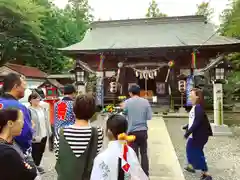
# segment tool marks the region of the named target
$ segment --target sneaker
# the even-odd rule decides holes
[[[45,172],[43,168],[39,166],[38,165],[37,170],[38,170],[40,174],[44,174]]]
[[[212,180],[212,177],[208,175],[205,175],[203,174],[200,179],[201,180]]]
[[[191,173],[195,173],[196,172],[194,168],[188,165],[188,167],[187,165],[184,169],[189,172]]]

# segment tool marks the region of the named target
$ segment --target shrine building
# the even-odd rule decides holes
[[[212,60],[229,53],[240,51],[240,41],[236,39],[225,37],[219,35],[215,26],[207,21],[203,16],[180,16],[178,17],[168,17],[156,18],[134,19],[120,20],[98,21],[91,23],[89,28],[82,41],[65,48],[60,49],[65,55],[86,63],[93,70],[104,77],[104,101],[111,101],[120,95],[128,96],[128,88],[131,84],[136,83],[140,86],[142,90],[141,95],[148,98],[151,102],[152,97],[157,97],[157,101],[160,105],[169,104],[169,94],[173,94],[175,103],[179,103],[180,97],[177,87],[178,76],[189,76],[191,73],[198,74],[199,70],[203,68]],[[110,92],[110,83],[112,75],[117,79],[119,90],[115,93]],[[169,74],[169,62],[174,63]],[[192,62],[194,54],[194,68]]]

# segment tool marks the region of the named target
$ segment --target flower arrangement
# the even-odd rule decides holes
[[[107,113],[111,113],[115,112],[115,106],[112,104],[108,105],[103,109],[103,112]]]
[[[123,101],[128,97],[124,96],[118,96],[118,99],[121,101]]]
[[[174,65],[175,64],[173,60],[169,61],[168,64],[169,68],[172,68]]]

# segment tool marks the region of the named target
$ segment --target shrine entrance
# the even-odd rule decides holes
[[[138,85],[140,86],[141,90],[141,91],[142,92],[147,91],[147,93],[148,91],[147,96],[152,96],[156,95],[156,81],[155,79],[151,79],[145,80],[147,79],[142,79],[138,78]],[[141,96],[143,95],[141,92],[141,95]]]
[[[136,64],[134,68],[133,66],[132,68],[136,77],[136,83],[140,86],[141,90],[140,92],[140,96],[148,99],[151,100],[154,98],[156,99],[157,97],[158,96],[162,94],[166,94],[166,93],[165,89],[162,90],[162,83],[164,86],[163,88],[165,88],[165,85],[164,80],[162,80],[162,79],[165,74],[165,73],[161,71],[166,68],[163,67],[166,67],[165,64],[156,64],[154,65],[149,63],[145,63],[144,66],[140,66],[139,64]],[[161,86],[161,88],[158,87]]]

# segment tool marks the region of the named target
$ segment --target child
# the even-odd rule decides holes
[[[127,130],[128,126],[127,121],[124,116],[118,114],[114,114],[107,120],[106,129],[106,133],[110,141],[107,148],[95,158],[91,176],[91,180],[144,180],[148,180],[148,178],[141,168],[137,157],[133,149],[127,145],[128,142],[132,142],[135,138],[134,136],[128,136],[125,134]]]

